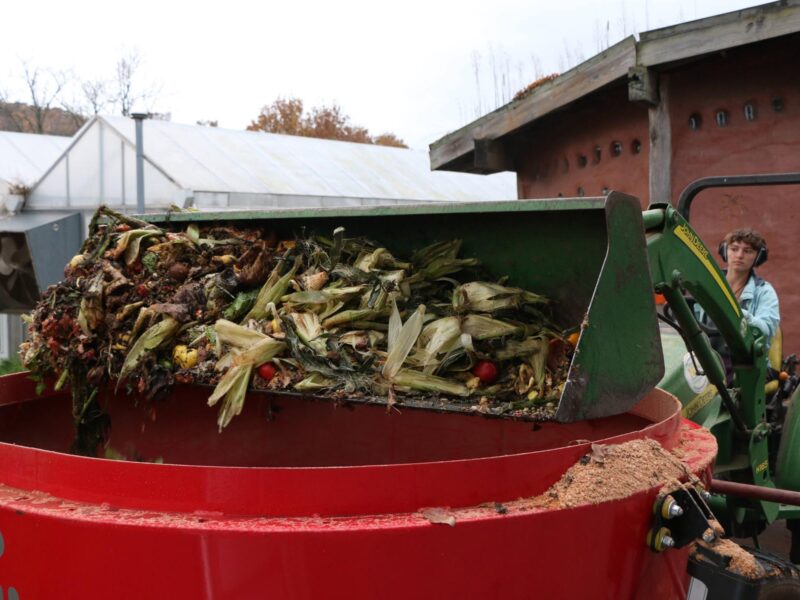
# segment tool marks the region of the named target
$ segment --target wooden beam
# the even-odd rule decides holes
[[[649,125],[649,202],[672,202],[671,171],[672,146],[671,139],[671,123],[669,111],[669,75],[661,73],[658,82],[660,100],[656,106],[650,107],[648,111]]]
[[[632,102],[638,102],[654,106],[658,104],[659,100],[658,91],[658,81],[657,74],[651,70],[641,66],[635,66],[630,69],[628,75],[628,99]]]
[[[652,66],[662,64],[795,33],[800,32],[800,0],[785,0],[755,7],[642,33],[638,47],[638,64],[645,66]]]
[[[538,88],[527,97],[504,106],[453,133],[446,136],[430,145],[430,157],[432,169],[449,169],[474,150],[474,139],[489,139],[496,140],[520,128],[529,123],[611,83],[627,76],[628,70],[636,64],[636,40],[631,36]]]
[[[474,166],[470,172],[484,174],[491,174],[506,171],[514,171],[513,162],[503,143],[497,140],[485,139],[476,139],[474,142]]]

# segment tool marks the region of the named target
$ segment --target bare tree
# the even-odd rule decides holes
[[[137,49],[126,52],[117,62],[115,72],[113,101],[123,116],[130,116],[134,107],[140,105],[148,105],[152,103],[158,94],[157,86],[143,87],[140,81],[139,73],[142,66],[143,60]]]
[[[132,51],[120,58],[116,65],[116,80],[117,92],[115,100],[118,104],[123,116],[130,116],[134,103],[139,99],[134,91],[134,76],[142,61],[137,51]]]
[[[28,63],[23,63],[23,73],[29,99],[31,110],[18,113],[13,119],[20,119],[19,127],[20,131],[27,131],[35,133],[44,133],[46,121],[54,103],[58,100],[67,80],[66,75],[62,72],[33,66]]]
[[[110,81],[99,79],[89,79],[81,82],[80,87],[86,106],[91,115],[98,115],[108,106],[113,103],[113,99],[110,88]]]

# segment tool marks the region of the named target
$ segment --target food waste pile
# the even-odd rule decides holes
[[[207,404],[217,406],[220,431],[241,412],[248,389],[294,392],[342,399],[373,398],[395,409],[412,398],[456,404],[484,413],[541,419],[553,416],[565,381],[578,330],[562,331],[553,322],[548,297],[510,285],[501,274],[486,272],[478,258],[460,256],[460,240],[443,240],[406,256],[396,255],[389,242],[349,236],[342,227],[330,232],[296,232],[292,240],[280,239],[268,228],[193,223],[171,231],[102,207],[93,217],[83,249],[66,265],[64,281],[49,288],[29,318],[30,339],[20,348],[23,361],[41,385],[52,379],[57,389],[70,386],[76,435],[72,451],[93,456],[106,440],[110,423],[97,392],[110,385],[127,390],[153,407],[177,383],[213,384]]]

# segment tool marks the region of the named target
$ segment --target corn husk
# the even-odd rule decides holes
[[[245,316],[244,321],[251,319],[263,319],[267,314],[267,305],[271,303],[277,303],[286,292],[297,271],[302,263],[302,256],[297,256],[291,269],[284,276],[279,276],[280,262],[271,273],[266,282],[262,287],[252,309]]]
[[[246,348],[268,337],[264,334],[224,319],[220,319],[215,322],[214,329],[218,341],[224,344],[238,348]]]
[[[149,237],[163,235],[163,230],[155,229],[132,229],[120,235],[115,247],[111,252],[111,257],[118,260],[124,253],[125,263],[129,265],[133,264],[138,257],[142,241]]]
[[[420,335],[419,342],[423,346],[422,357],[423,372],[430,374],[435,370],[439,363],[437,359],[440,354],[446,355],[462,346],[461,338],[462,334],[460,320],[456,317],[445,317],[427,324]]]
[[[338,342],[349,345],[354,348],[359,350],[369,348],[374,348],[386,339],[387,335],[379,331],[362,329],[346,332],[338,336]]]
[[[294,385],[294,389],[301,392],[312,392],[327,389],[335,385],[334,381],[325,377],[318,373],[311,373],[310,375]]]
[[[157,348],[169,340],[179,330],[179,325],[178,321],[171,317],[167,316],[163,320],[146,330],[137,340],[133,345],[127,355],[121,369],[118,381],[122,381],[136,368],[143,357],[146,353]]]
[[[105,315],[103,308],[103,273],[101,272],[95,276],[81,299],[78,317],[78,322],[82,330],[85,335],[90,335],[104,319]]]
[[[382,370],[383,377],[391,381],[400,370],[407,357],[414,345],[422,329],[425,305],[420,305],[408,320],[403,325],[397,308],[397,304],[393,303],[389,326],[388,341],[388,354]]]
[[[474,281],[457,286],[453,293],[453,308],[458,312],[472,312],[495,313],[499,311],[519,308],[525,304],[543,304],[547,302],[546,297],[518,288],[508,287],[494,283],[478,281]]]
[[[463,332],[467,333],[473,338],[477,340],[483,340],[507,336],[512,336],[520,334],[525,328],[484,315],[476,314],[471,314],[464,317],[461,322],[461,328]]]
[[[324,338],[322,338],[323,332],[318,316],[312,312],[294,312],[289,315],[293,322],[298,336],[304,343],[320,355],[324,355],[327,351],[326,342]]]
[[[422,373],[409,369],[402,369],[395,374],[392,381],[394,385],[405,387],[416,391],[445,394],[460,396],[470,396],[470,391],[467,386],[455,381],[441,377]]]
[[[220,398],[224,398],[218,415],[217,423],[220,431],[229,424],[233,417],[240,414],[244,403],[253,368],[252,364],[231,367],[208,400],[208,406],[214,406]]]
[[[411,267],[410,263],[401,262],[394,258],[386,248],[379,248],[371,252],[363,252],[359,255],[354,264],[355,268],[365,272],[370,272],[377,269],[393,268],[394,269],[407,269]]]
[[[307,290],[285,295],[281,298],[281,302],[300,305],[309,304],[328,304],[332,302],[340,303],[360,294],[364,291],[364,286],[351,286],[347,287],[337,288],[332,287],[321,290]]]
[[[342,325],[346,325],[356,321],[366,320],[383,317],[389,312],[385,309],[380,310],[370,309],[353,309],[338,312],[322,321],[322,328],[328,330]]]

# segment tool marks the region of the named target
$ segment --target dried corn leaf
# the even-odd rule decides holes
[[[416,391],[461,396],[465,397],[470,395],[470,391],[467,386],[456,381],[437,376],[425,374],[411,369],[401,369],[393,377],[392,382],[394,385],[408,388]]]
[[[422,329],[425,312],[425,305],[420,305],[408,320],[399,329],[392,333],[392,325],[390,324],[389,344],[387,358],[382,370],[382,376],[391,381],[400,370],[407,357],[417,340]],[[397,309],[396,304],[393,304],[393,313],[392,317],[394,320]],[[395,319],[395,327],[397,322]]]
[[[143,333],[132,346],[126,357],[120,372],[119,381],[124,380],[138,365],[140,361],[146,353],[157,348],[172,338],[181,325],[176,320],[168,316],[161,321],[152,326]]]

